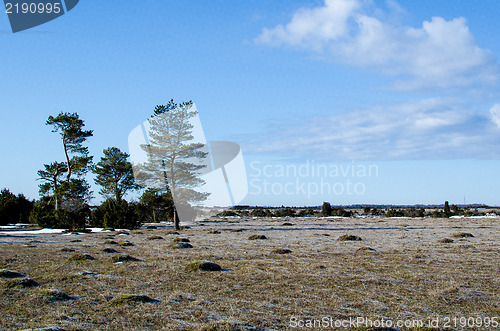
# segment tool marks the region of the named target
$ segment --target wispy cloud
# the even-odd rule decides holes
[[[293,123],[282,121],[274,126],[272,132],[246,146],[249,152],[281,154],[293,157],[305,157],[320,160],[398,160],[425,159],[464,159],[468,158],[489,159],[500,159],[500,105],[497,104],[491,108],[489,113],[473,111],[465,104],[455,99],[432,98],[404,103],[387,107],[377,107],[352,111],[332,116],[319,116]]]
[[[498,77],[498,63],[491,52],[476,45],[474,38],[469,29],[465,18],[461,17],[449,20],[437,16],[423,22],[419,28],[398,24],[386,15],[380,15],[381,9],[375,8],[362,0],[325,0],[325,4],[319,7],[298,9],[288,23],[269,28],[264,28],[259,36],[255,39],[255,43],[304,49],[321,54],[326,58],[356,66],[365,67],[395,77],[394,88],[402,90],[413,90],[435,88],[464,87],[495,83]],[[403,10],[392,0],[387,3],[395,15]]]

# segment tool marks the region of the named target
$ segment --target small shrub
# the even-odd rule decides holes
[[[31,288],[39,286],[39,284],[35,281],[29,278],[22,278],[20,279],[16,279],[10,280],[6,283],[4,284],[5,288],[14,289],[12,288],[20,289],[27,288]]]
[[[128,202],[124,200],[107,199],[97,209],[92,212],[92,225],[98,227],[102,226],[108,228],[119,228],[134,229],[139,228],[142,224],[136,204]]]
[[[141,261],[141,260],[126,254],[119,254],[121,255],[116,255],[112,257],[112,261],[113,263],[122,262],[134,262]]]
[[[10,223],[17,223],[22,222],[26,223],[29,219],[29,216],[35,202],[29,200],[22,194],[18,194],[17,196],[5,188],[0,192],[0,215],[3,215],[0,219],[0,225],[6,225]]]
[[[13,271],[5,269],[1,269],[0,272],[0,278],[21,278],[26,276],[16,271]]]
[[[180,235],[180,233],[176,231],[171,230],[166,232],[168,233],[166,234],[175,235]]]
[[[224,211],[216,215],[216,216],[221,217],[230,217],[239,216],[236,212],[229,210],[225,210],[227,211]]]
[[[229,231],[231,232],[235,232],[233,233],[242,232],[245,230],[241,229],[233,229],[231,230]]]
[[[290,249],[288,249],[278,248],[280,249],[276,249],[272,251],[272,253],[277,254],[288,254],[292,252]]]
[[[84,228],[85,226],[86,220],[90,213],[90,210],[87,204],[83,201],[76,199],[66,201],[69,205],[70,208],[65,209],[61,208],[55,210],[54,202],[49,196],[43,197],[37,202],[35,204],[30,214],[30,221],[37,224],[42,227],[47,228],[78,229]]]
[[[110,305],[117,306],[126,304],[143,303],[157,303],[161,301],[149,297],[144,295],[127,294],[117,297],[110,301]]]
[[[255,234],[248,237],[250,238],[247,239],[252,240],[260,240],[269,239],[264,235],[259,235]]]
[[[442,243],[452,243],[455,241],[452,239],[448,238],[445,238],[441,239],[437,242]]]
[[[195,261],[191,263],[185,267],[185,271],[199,271],[197,270],[206,271],[220,271],[223,269],[218,264],[211,262],[203,260],[198,260],[200,261]]]
[[[462,232],[458,232],[460,233],[456,233],[451,236],[454,238],[469,238],[474,237],[474,235],[470,233]]]
[[[341,241],[360,241],[363,239],[359,237],[354,235],[344,235],[342,236],[341,236],[336,240]]]
[[[292,217],[296,216],[296,211],[293,209],[288,207],[286,208],[280,208],[275,211],[274,216],[279,217]]]
[[[134,246],[134,244],[126,240],[122,241],[121,240],[118,244],[118,246],[124,246],[122,247],[129,246]]]
[[[194,247],[190,244],[185,242],[179,242],[177,243],[172,243],[170,246],[171,249],[183,249],[192,248]]]
[[[91,260],[95,260],[97,259],[88,254],[78,253],[69,258],[70,261],[80,261]]]
[[[118,245],[118,242],[111,240],[107,240],[105,243],[105,244]]]
[[[209,229],[208,234],[220,234],[221,232],[217,230],[210,230]]]
[[[288,222],[286,222],[281,225],[283,226],[292,226],[295,224]]]
[[[164,238],[160,236],[152,236],[146,239],[150,240],[163,240]]]

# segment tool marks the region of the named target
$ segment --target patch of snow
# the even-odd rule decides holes
[[[61,233],[65,230],[63,229],[59,229],[43,228],[45,229],[35,230],[30,230],[16,231],[0,232],[0,234],[7,234],[11,235],[24,234],[54,234]]]

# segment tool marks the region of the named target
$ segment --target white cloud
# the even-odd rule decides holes
[[[295,123],[281,123],[272,128],[274,133],[263,136],[260,141],[247,146],[247,150],[254,152],[268,152],[298,157],[313,158],[319,160],[392,160],[427,159],[500,158],[500,136],[497,128],[500,124],[500,104],[493,105],[491,112],[492,116],[470,110],[466,105],[453,99],[434,98],[404,103],[387,107],[377,107],[353,111],[336,115],[315,117]]]
[[[500,128],[500,105],[499,103],[495,103],[490,109],[490,113],[492,122],[498,127]]]
[[[381,19],[382,15],[366,13],[369,9],[365,2],[358,0],[326,0],[323,6],[315,8],[301,9],[296,12],[288,24],[280,25],[270,29],[265,28],[254,42],[276,46],[287,46],[306,49],[333,57],[335,60],[358,66],[365,66],[396,77],[400,80],[395,84],[396,88],[409,90],[423,88],[469,86],[476,84],[489,84],[495,82],[498,74],[497,61],[489,50],[477,46],[464,18],[446,20],[441,17],[434,17],[429,21],[424,21],[419,28],[390,23],[390,19]],[[398,8],[396,1],[389,1],[389,7]],[[381,12],[378,8],[373,12]]]
[[[272,29],[268,29],[264,28],[262,34],[258,37],[258,41],[263,43],[277,45],[287,45],[312,48],[319,51],[323,46],[331,41],[343,36],[347,33],[347,21],[359,6],[358,0],[326,0],[324,7],[308,9],[299,9],[293,16],[290,22],[284,26],[279,25]]]

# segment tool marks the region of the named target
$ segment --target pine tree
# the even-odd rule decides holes
[[[166,105],[160,105],[156,106],[153,117],[149,120],[149,144],[141,146],[146,152],[148,157],[148,162],[138,167],[139,178],[141,186],[160,189],[166,192],[171,192],[175,202],[174,213],[174,225],[176,229],[180,229],[180,222],[178,209],[189,210],[191,203],[199,202],[207,199],[209,194],[195,190],[205,182],[199,176],[200,170],[206,166],[200,161],[207,157],[208,153],[203,151],[206,146],[201,143],[194,143],[192,133],[193,126],[189,121],[197,115],[197,111],[192,109],[192,101],[184,102],[178,105],[172,100]]]
[[[105,197],[110,198],[110,197],[114,198],[117,202],[123,199],[127,192],[132,190],[136,190],[140,188],[138,184],[136,184],[133,172],[132,165],[128,160],[129,154],[120,151],[120,149],[116,147],[110,147],[103,151],[104,155],[94,168],[93,171],[97,176],[95,180],[95,183],[101,186],[99,193]]]

